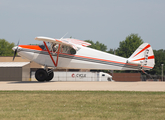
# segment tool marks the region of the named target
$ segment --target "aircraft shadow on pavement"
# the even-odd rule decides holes
[[[13,81],[8,83],[9,84],[19,84],[17,83],[22,84],[27,83],[30,84],[34,83],[32,84],[37,83],[41,83],[39,84],[44,83],[56,82],[57,81],[53,81],[45,82],[47,81],[43,82],[33,81]]]

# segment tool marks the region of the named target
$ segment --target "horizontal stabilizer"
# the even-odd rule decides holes
[[[138,65],[142,65],[143,64],[139,61],[137,61],[127,60],[127,63],[132,64]]]

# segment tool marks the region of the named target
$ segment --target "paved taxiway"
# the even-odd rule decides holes
[[[35,81],[21,82],[12,81],[8,81],[6,82],[0,82],[0,90],[72,90],[89,91],[87,90],[96,91],[165,91],[165,82],[39,82]]]

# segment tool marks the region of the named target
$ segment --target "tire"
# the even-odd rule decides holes
[[[54,76],[54,72],[51,72],[46,79],[46,81],[51,81]]]
[[[47,70],[42,69],[38,69],[35,74],[35,78],[40,82],[44,82],[48,77],[48,75],[46,71]]]

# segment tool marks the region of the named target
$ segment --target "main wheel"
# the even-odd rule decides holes
[[[35,78],[40,82],[45,82],[43,81],[47,80],[48,76],[48,72],[47,74],[46,70],[42,69],[38,69],[35,74]]]
[[[54,76],[54,72],[52,71],[48,76],[46,79],[46,81],[48,81],[52,80],[52,79]]]

